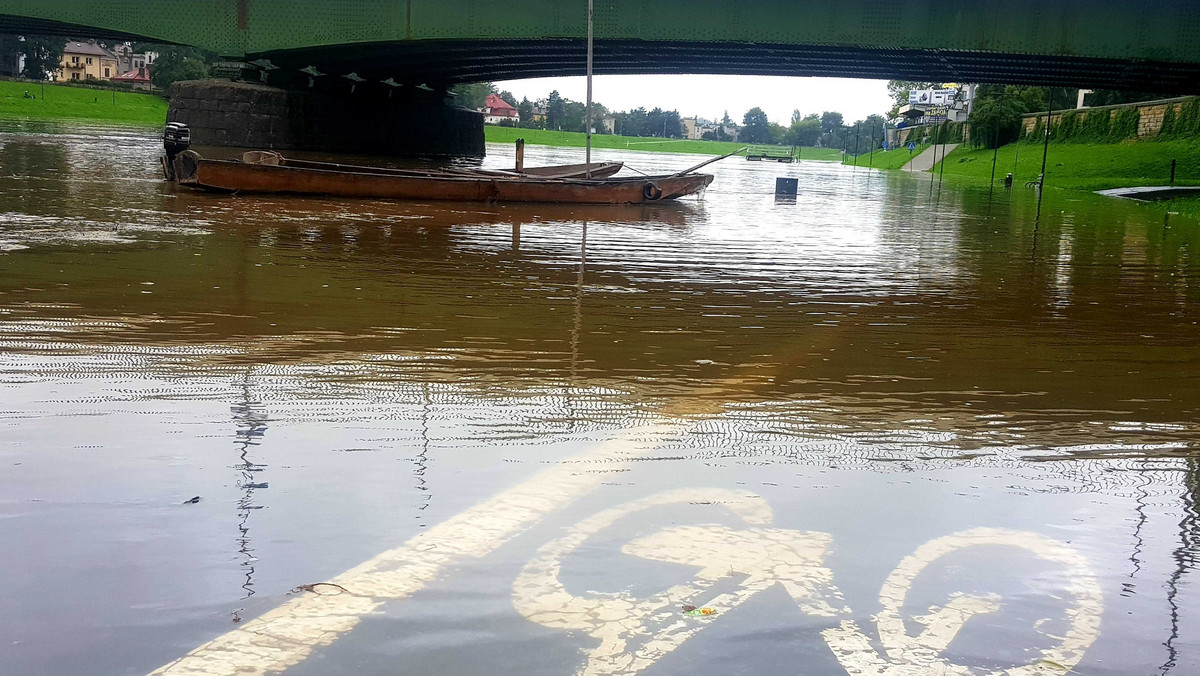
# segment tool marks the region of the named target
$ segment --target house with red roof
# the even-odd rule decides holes
[[[146,90],[151,90],[151,82],[149,72],[146,67],[141,67],[135,70],[132,70],[112,78],[112,82],[130,85],[135,89]]]
[[[503,122],[508,121],[515,124],[520,121],[519,112],[515,107],[504,100],[496,94],[489,94],[482,110],[485,124],[500,124]]]

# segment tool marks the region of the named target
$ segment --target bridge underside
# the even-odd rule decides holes
[[[976,51],[928,50],[701,42],[692,43],[606,40],[595,43],[595,71],[599,74],[723,74],[838,77],[1061,86],[1187,94],[1200,92],[1200,64],[1038,55],[1010,55]],[[362,44],[262,53],[247,58],[269,60],[284,75],[311,66],[328,75],[356,74],[368,80],[433,85],[585,74],[585,44],[580,40],[562,40],[424,41]]]
[[[721,41],[603,39],[597,39],[595,69],[598,74],[723,74],[837,77],[1078,87],[1183,94],[1200,94],[1200,64],[1190,61],[1074,56],[1064,52],[1046,54],[1016,53],[992,50],[881,48],[846,45]],[[583,75],[585,67],[585,44],[580,38],[542,38],[534,39],[412,39],[246,52],[235,57],[248,62],[266,59],[273,67],[266,81],[286,85],[309,80],[298,72],[309,67],[334,78],[353,73],[371,83],[391,80],[399,84],[438,87],[459,83],[542,77]],[[163,42],[162,38],[22,16],[0,15],[0,33],[44,33],[118,40],[144,40]]]

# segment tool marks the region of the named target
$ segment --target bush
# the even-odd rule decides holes
[[[1172,104],[1168,104],[1164,112],[1162,125],[1159,132],[1158,136],[1164,138],[1170,138],[1174,131],[1176,124],[1176,119],[1175,106]]]
[[[1140,110],[1136,107],[1130,107],[1118,111],[1112,118],[1110,125],[1109,142],[1118,142],[1137,137],[1140,123]]]
[[[1039,144],[1043,142],[1044,134],[1045,132],[1044,117],[1040,116],[1036,118],[1035,125],[1032,130],[1027,133],[1024,138],[1024,142],[1031,144]]]
[[[1110,109],[1090,111],[1084,118],[1079,131],[1079,140],[1085,142],[1103,142],[1110,136],[1112,115]]]
[[[1178,137],[1183,137],[1195,134],[1200,127],[1200,99],[1194,99],[1181,104],[1177,119],[1174,122],[1172,129],[1173,136]]]
[[[1075,109],[1062,114],[1056,127],[1053,135],[1056,141],[1062,143],[1076,140],[1079,135],[1081,124],[1081,116]]]

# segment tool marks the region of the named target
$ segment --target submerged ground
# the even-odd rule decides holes
[[[1035,194],[819,162],[785,165],[725,160],[703,200],[647,207],[510,206],[214,196],[174,191],[158,179],[156,132],[22,126],[0,131],[0,543],[1,673],[378,674],[840,674],[1009,673],[1188,674],[1200,671],[1195,565],[1199,550],[1200,226],[1164,208],[1049,190],[1038,219]],[[683,169],[704,157],[599,150],[646,173]],[[579,162],[576,149],[530,148],[529,164]],[[781,203],[772,196],[776,176],[799,178],[799,199]],[[508,145],[490,147],[489,166],[511,163]]]

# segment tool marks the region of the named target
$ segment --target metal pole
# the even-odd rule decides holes
[[[593,26],[594,22],[594,0],[588,0],[587,19],[587,88],[585,113],[586,123],[586,153],[585,160],[586,164],[585,177],[591,179],[592,114],[593,92],[593,74],[594,40]]]
[[[874,120],[872,122],[872,129],[870,138],[871,146],[871,150],[869,160],[869,168],[873,168],[873,156],[875,147],[875,143],[874,136],[876,124]]]
[[[1177,160],[1173,158],[1171,162],[1170,177],[1170,184],[1174,185],[1176,176],[1176,170]]]
[[[989,186],[989,198],[990,200],[994,188],[996,168],[998,157],[998,126],[994,133],[994,137],[993,141],[994,145],[994,150],[993,161]]]
[[[861,127],[861,122],[856,124],[856,139],[854,159],[854,166],[857,167],[857,160],[858,156],[860,135]]]
[[[1040,218],[1040,214],[1045,182],[1045,176],[1048,152],[1048,145],[1050,134],[1053,108],[1052,101],[1052,90],[1047,87],[1048,109],[1044,140],[1043,157],[1040,178],[1039,176],[1038,195],[1037,218]]]
[[[946,129],[948,126],[948,121],[943,123],[943,131],[942,160],[939,172],[939,190],[944,175],[946,148],[948,137],[946,133]]]

